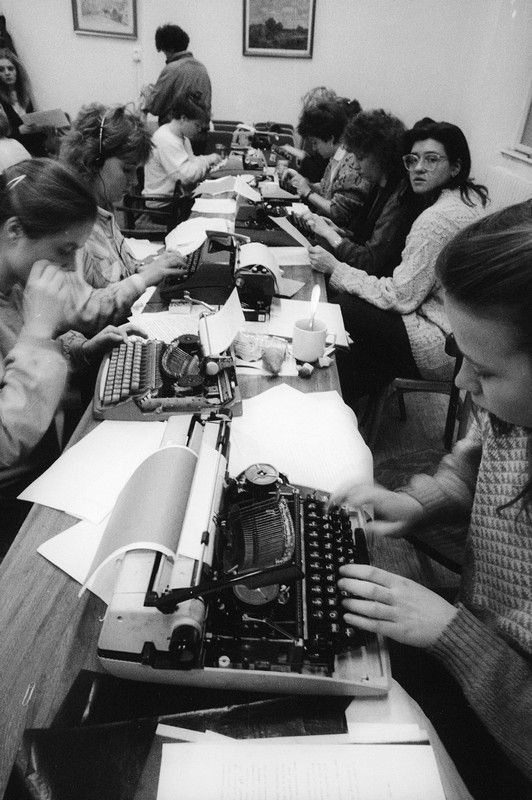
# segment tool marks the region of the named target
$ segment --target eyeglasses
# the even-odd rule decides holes
[[[420,163],[429,172],[434,171],[440,162],[444,160],[448,161],[448,157],[437,154],[437,153],[428,152],[420,156],[413,153],[404,155],[402,159],[405,167],[408,171],[413,171]]]

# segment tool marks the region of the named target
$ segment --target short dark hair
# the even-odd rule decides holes
[[[36,158],[21,162],[5,170],[0,176],[0,224],[12,217],[16,217],[24,233],[31,239],[37,239],[56,234],[77,223],[93,222],[96,217],[97,208],[96,201],[90,188],[70,169],[56,160],[45,158]]]
[[[188,35],[182,28],[177,25],[170,24],[166,24],[157,28],[155,35],[155,44],[158,52],[165,51],[181,52],[186,50],[189,44],[190,39]]]
[[[343,142],[346,148],[357,155],[373,155],[388,178],[402,173],[402,165],[401,158],[402,154],[403,136],[406,130],[403,122],[393,115],[382,109],[375,109],[360,112],[349,120],[343,135]]]
[[[346,113],[343,107],[335,101],[329,101],[316,104],[304,108],[297,128],[298,132],[302,138],[315,137],[324,141],[328,141],[332,137],[334,142],[338,142],[346,125],[347,119]]]
[[[415,143],[429,139],[434,139],[442,144],[450,164],[459,163],[459,172],[450,178],[444,188],[459,188],[462,198],[466,204],[473,205],[470,196],[471,191],[477,195],[483,206],[487,203],[488,192],[485,186],[475,184],[470,177],[471,165],[471,157],[467,140],[463,132],[458,126],[444,121],[438,122],[426,117],[414,124],[412,128],[405,133],[403,146],[403,153],[408,154]]]
[[[203,100],[200,92],[189,91],[184,95],[178,95],[173,102],[171,108],[171,115],[173,119],[178,119],[183,115],[188,119],[201,121],[204,125],[208,125],[210,118],[208,110]]]

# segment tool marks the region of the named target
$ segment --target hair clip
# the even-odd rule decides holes
[[[21,174],[21,175],[15,177],[8,181],[6,185],[6,189],[9,190],[13,189],[16,186],[23,180],[24,180],[26,176],[25,174]]]

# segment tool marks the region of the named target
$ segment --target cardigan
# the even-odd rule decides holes
[[[426,524],[432,520],[448,520],[452,516],[470,520],[465,545],[465,561],[457,604],[457,613],[430,650],[458,681],[468,701],[502,748],[528,778],[532,777],[532,519],[523,507],[523,501],[513,502],[530,476],[530,450],[532,431],[518,426],[511,426],[508,431],[498,431],[487,412],[479,409],[467,437],[456,444],[453,452],[444,458],[434,476],[420,475],[414,477],[404,491],[417,499],[423,506],[422,528],[416,525],[415,536],[430,542],[431,531]]]
[[[340,262],[331,275],[330,284],[334,289],[354,294],[382,310],[392,310],[402,315],[414,359],[423,379],[447,379],[452,377],[454,360],[444,352],[445,337],[451,331],[443,306],[443,291],[435,273],[435,263],[440,252],[456,233],[474,221],[480,214],[479,206],[468,206],[462,199],[459,190],[444,189],[436,202],[417,217],[407,237],[400,264],[395,269],[392,276],[379,278]]]
[[[368,183],[360,178],[359,174],[355,167],[354,154],[345,151],[342,147],[338,147],[329,160],[322,178],[320,182],[311,185],[311,192],[315,192],[331,203],[329,217],[338,225],[342,227],[351,227],[358,218],[363,208],[370,188]]]

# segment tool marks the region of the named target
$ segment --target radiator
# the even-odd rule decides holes
[[[513,173],[509,170],[499,166],[493,166],[488,168],[486,176],[486,183],[489,193],[491,202],[488,207],[489,212],[496,211],[504,207],[532,198],[532,181],[527,180]]]

